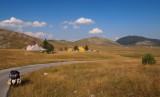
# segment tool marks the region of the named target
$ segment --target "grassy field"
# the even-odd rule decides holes
[[[81,60],[86,59],[90,60],[95,59],[106,59],[103,61],[87,63],[80,63],[64,65],[47,68],[39,70],[26,74],[22,76],[22,85],[18,87],[12,87],[9,93],[9,97],[160,97],[160,48],[111,48],[107,47],[105,48],[101,48],[102,52],[96,53],[98,52],[87,52],[83,53],[73,52],[70,56],[74,56],[69,58],[66,60],[77,59]],[[146,53],[150,53],[154,55],[157,61],[157,65],[141,65],[141,59]],[[62,52],[56,55],[50,55],[53,56],[60,56],[63,60],[69,53],[62,57],[66,52]],[[49,73],[45,77],[44,73]]]
[[[0,49],[0,70],[3,69],[20,66],[35,64],[43,63],[47,63],[65,61],[82,60],[101,60],[111,58],[121,57],[138,58],[142,58],[145,54],[150,53],[154,55],[157,59],[160,58],[160,48],[140,48],[133,48],[115,47],[109,47],[103,46],[105,47],[100,46],[94,47],[96,46],[90,48],[94,48],[100,51],[101,52],[68,52],[62,51],[64,52],[59,52],[52,54],[47,54],[36,52],[29,52],[25,50],[11,49]]]
[[[48,63],[64,61],[82,60],[98,60],[105,59],[109,58],[109,57],[108,58],[109,53],[105,52],[105,54],[100,52],[59,52],[52,54],[48,54],[37,52],[29,52],[25,50],[8,49],[0,49],[0,69],[4,69],[14,67],[28,65],[43,63]],[[110,59],[111,58],[113,57],[110,57]]]
[[[160,97],[160,66],[142,66],[140,60],[134,59],[129,59],[127,60],[123,58],[122,59],[118,58],[120,59],[113,59],[100,62],[88,63],[71,64],[67,65],[53,67],[51,68],[47,68],[35,71],[25,75],[22,77],[23,81],[23,82],[22,86],[17,87],[13,87],[11,88],[11,92],[9,92],[9,97]],[[49,75],[44,75],[45,71]]]

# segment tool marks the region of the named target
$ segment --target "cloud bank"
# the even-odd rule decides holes
[[[9,18],[11,19],[1,21],[0,23],[0,27],[5,28],[11,28],[19,30],[22,30],[23,28],[30,27],[36,28],[37,27],[43,27],[47,25],[47,23],[45,22],[40,22],[36,21],[32,22],[26,22],[22,20],[14,18],[14,17]]]

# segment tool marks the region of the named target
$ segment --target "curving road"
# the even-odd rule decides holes
[[[8,87],[7,82],[9,78],[8,77],[11,70],[16,70],[20,71],[20,74],[23,75],[24,74],[32,71],[35,70],[51,66],[53,66],[65,64],[77,63],[88,62],[94,62],[92,61],[69,61],[67,62],[63,62],[53,63],[43,64],[31,65],[19,67],[11,68],[3,70],[0,70],[0,97],[7,97],[7,93],[9,89],[9,85]]]

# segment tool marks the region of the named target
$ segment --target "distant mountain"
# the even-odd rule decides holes
[[[35,41],[38,45],[41,45],[43,41],[44,40],[31,36],[21,33],[17,32],[4,29],[0,29],[0,48],[9,49],[25,49],[31,41]],[[121,45],[119,44],[114,41],[101,37],[90,37],[92,38],[88,38],[82,39],[78,41],[72,42],[65,40],[48,40],[50,43],[54,45],[56,51],[57,50],[58,50],[62,48],[64,49],[64,47],[74,47],[75,45],[82,46],[88,45],[93,49],[95,48],[96,49],[100,48],[102,46],[117,46]],[[100,46],[97,46],[98,45]]]
[[[116,41],[118,43],[124,45],[130,45],[143,46],[160,46],[160,40],[156,39],[152,39],[139,36],[125,36],[127,37],[123,37]]]
[[[100,37],[92,37],[83,39],[80,40],[75,42],[75,43],[83,45],[88,44],[97,45],[110,46],[117,46],[121,45],[116,42],[111,40],[110,40],[106,38]]]
[[[17,49],[21,49],[26,48],[29,43],[29,42],[34,41],[36,41],[38,45],[39,44],[42,43],[43,40],[41,39],[36,38],[22,33],[17,32],[4,29],[0,29],[0,48],[4,48]]]

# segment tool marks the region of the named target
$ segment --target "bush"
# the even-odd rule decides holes
[[[69,50],[68,49],[65,45],[65,51]]]
[[[89,50],[89,49],[87,45],[85,47],[86,52],[87,51]]]
[[[155,60],[154,56],[150,55],[152,54],[149,54],[145,55],[142,59],[142,64],[152,64],[150,65],[156,64],[156,60]]]
[[[74,49],[75,51],[79,51],[77,44],[76,46],[75,44]]]
[[[47,50],[45,51],[48,53],[53,53],[54,49],[54,46],[48,42],[47,42],[46,38],[43,42],[42,47]]]
[[[63,48],[60,48],[60,51],[63,51]]]

